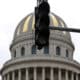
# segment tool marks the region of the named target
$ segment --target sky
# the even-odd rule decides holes
[[[0,0],[0,69],[4,63],[11,58],[10,55],[9,47],[13,39],[14,32],[16,27],[21,20],[30,13],[34,12],[34,9],[37,4],[37,0]],[[51,12],[52,12],[61,17],[65,22],[69,28],[76,28],[80,29],[80,0],[48,0],[49,3],[51,8]],[[71,33],[72,41],[74,44],[75,48],[74,55],[74,59],[80,63],[80,33]]]

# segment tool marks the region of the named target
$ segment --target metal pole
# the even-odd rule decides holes
[[[41,2],[45,2],[43,1],[48,2],[48,0],[37,0],[37,7]]]
[[[80,29],[71,28],[67,28],[57,27],[50,26],[49,29],[52,30],[57,30],[70,32],[75,32],[80,33]]]

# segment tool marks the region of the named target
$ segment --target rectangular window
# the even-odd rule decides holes
[[[45,46],[44,49],[44,54],[49,54],[49,46]]]

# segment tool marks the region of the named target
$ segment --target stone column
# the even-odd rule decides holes
[[[29,80],[28,69],[27,67],[26,72],[26,80]]]
[[[74,80],[74,73],[72,72],[71,76],[71,80]]]
[[[61,69],[59,69],[58,72],[58,80],[61,80]]]
[[[9,76],[10,77],[8,72],[7,76],[7,80],[9,80]]]
[[[80,80],[80,72],[78,75],[78,80]]]
[[[45,80],[45,68],[42,68],[42,80]]]
[[[3,77],[3,80],[6,80],[5,74]]]
[[[5,80],[7,80],[7,75],[5,75]]]
[[[65,74],[65,80],[66,80],[70,79],[68,77],[68,71],[66,69]]]
[[[3,74],[1,80],[4,80],[4,77]]]
[[[76,72],[76,80],[78,80],[78,74]]]
[[[51,68],[50,71],[50,77],[51,79],[49,80],[54,80],[54,75],[53,68]]]
[[[12,75],[12,80],[15,80],[15,72],[13,70]]]
[[[37,80],[37,70],[38,69],[34,68],[34,80]]]
[[[18,80],[21,80],[21,70],[18,70]]]

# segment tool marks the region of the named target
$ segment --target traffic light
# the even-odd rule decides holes
[[[35,45],[39,46],[38,47],[38,49],[42,49],[44,46],[48,46],[49,44],[49,33],[50,35],[49,28],[49,22],[50,24],[49,16],[50,8],[48,2],[43,1],[39,6],[35,8]]]

